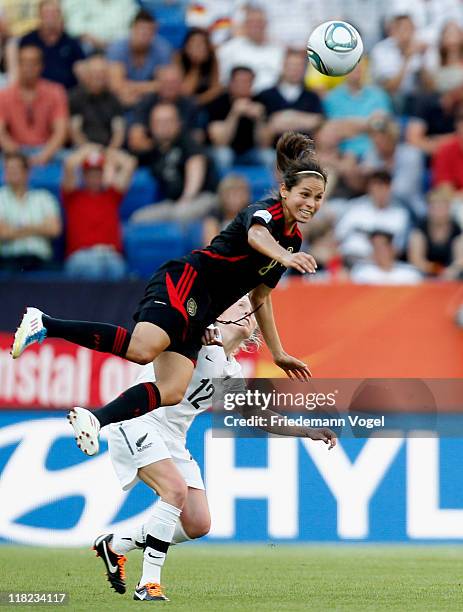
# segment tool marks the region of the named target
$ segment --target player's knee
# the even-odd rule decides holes
[[[187,497],[188,490],[185,481],[179,478],[170,482],[169,490],[163,497],[164,500],[177,508],[183,508]]]
[[[164,388],[160,389],[161,394],[162,406],[174,406],[182,402],[184,396],[187,389],[181,388],[177,388],[173,387],[171,388]]]
[[[209,533],[211,525],[211,521],[210,516],[205,516],[197,519],[191,524],[190,524],[184,529],[190,539],[195,539],[200,538],[205,536]]]

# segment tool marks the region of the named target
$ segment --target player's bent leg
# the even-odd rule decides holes
[[[211,524],[211,518],[206,493],[204,490],[189,487],[186,500],[184,504],[180,520],[177,524],[172,542],[173,544],[177,544],[202,537],[209,533]]]
[[[137,363],[141,365],[145,365],[151,362],[170,345],[170,340],[169,335],[160,327],[152,323],[146,321],[142,321],[137,323],[132,333],[125,357],[128,360]]]
[[[156,383],[160,393],[161,399],[161,405],[166,406],[176,405],[181,402],[184,396],[193,375],[194,365],[192,361],[187,357],[176,352],[166,350],[157,357],[154,361],[154,367],[156,379]]]

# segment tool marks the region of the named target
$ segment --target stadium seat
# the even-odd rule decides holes
[[[184,5],[180,2],[170,2],[167,4],[158,0],[142,0],[140,5],[155,16],[159,24],[159,34],[169,41],[173,47],[178,48],[182,46],[185,35],[188,29],[185,22],[185,12]]]
[[[184,244],[185,252],[189,252],[195,249],[201,248],[204,246],[203,241],[203,220],[194,221],[185,225],[184,230]]]
[[[128,220],[132,213],[138,209],[154,202],[158,199],[159,193],[158,185],[146,168],[140,168],[135,173],[130,188],[121,205],[120,212],[120,217],[123,222]]]
[[[181,226],[173,221],[164,223],[142,224],[127,224],[124,229],[124,240],[126,257],[130,271],[144,278],[148,278],[159,266],[169,259],[181,257],[185,252],[184,232]]]

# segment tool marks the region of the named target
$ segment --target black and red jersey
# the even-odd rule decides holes
[[[262,284],[274,289],[285,271],[284,266],[251,248],[248,242],[248,231],[253,224],[260,224],[267,228],[281,246],[291,252],[299,252],[302,242],[302,236],[296,224],[292,232],[285,232],[285,222],[281,202],[273,197],[251,205],[239,213],[231,223],[214,238],[209,246],[199,251],[195,251],[184,258],[196,268],[210,295],[214,313],[218,315],[249,291]]]

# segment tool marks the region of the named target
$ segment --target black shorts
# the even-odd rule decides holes
[[[167,350],[179,353],[195,361],[202,345],[201,340],[205,329],[211,322],[208,317],[211,301],[206,286],[201,281],[198,271],[188,262],[181,260],[172,260],[163,265],[151,278],[146,288],[145,293],[133,317],[136,322],[146,321],[161,327],[168,335],[171,341]]]

